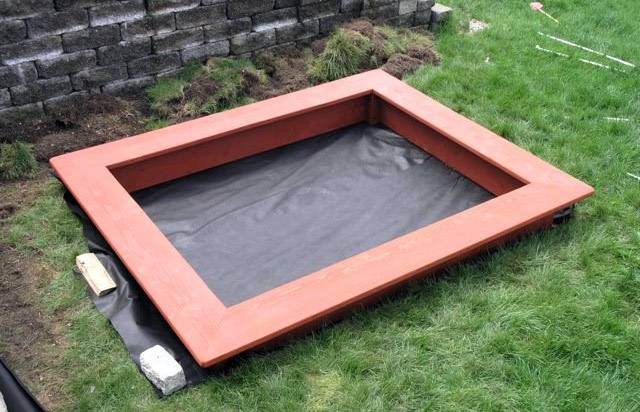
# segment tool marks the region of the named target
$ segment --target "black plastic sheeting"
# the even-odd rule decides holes
[[[133,197],[225,305],[230,306],[413,231],[489,199],[492,195],[398,135],[384,128],[362,124],[344,129],[273,150],[134,193]]]
[[[485,201],[494,196],[388,129],[362,124],[350,127],[237,161],[134,193],[133,197],[226,305],[234,304]],[[122,338],[132,358],[139,367],[139,353],[155,345],[162,345],[183,366],[188,384],[195,384],[213,371],[200,368],[114,253],[71,196],[67,194],[66,199],[70,207],[82,220],[90,251],[96,254],[117,284],[116,291],[101,297],[92,296],[95,305],[111,322]]]
[[[88,250],[95,254],[114,280],[117,288],[111,293],[98,297],[87,287],[88,292],[97,309],[109,320],[122,339],[133,361],[140,368],[139,355],[147,349],[157,345],[163,346],[176,360],[182,367],[185,373],[187,385],[193,385],[203,380],[214,371],[201,368],[189,353],[159,312],[98,231],[68,191],[65,195],[65,200],[71,209],[80,219],[83,225],[83,233],[88,243]],[[157,391],[158,395],[162,396],[161,392]]]
[[[6,365],[0,358],[0,396],[0,405],[4,402],[8,412],[40,412],[44,410],[22,383],[10,369]]]

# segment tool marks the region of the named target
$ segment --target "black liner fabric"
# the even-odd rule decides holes
[[[365,124],[358,124],[340,130],[253,156],[134,193],[133,197],[224,304],[230,306],[379,245],[492,198],[491,194],[390,130]]]
[[[286,235],[297,240],[294,248],[307,247],[298,255],[302,261],[314,254],[314,245],[323,250],[319,257],[333,262],[371,244],[378,244],[396,233],[402,234],[491,198],[490,194],[390,131],[379,127],[357,125],[138,192],[134,196],[179,249],[185,245],[181,232],[194,232],[194,228],[201,227],[211,235],[217,235],[208,224],[215,224],[227,229],[226,235],[235,247],[242,246],[240,258],[211,250],[217,239],[200,238],[192,245],[219,260],[211,268],[230,268],[227,260],[236,262],[246,260],[264,246],[257,242],[255,236],[247,238],[247,230],[256,230],[250,224],[254,219],[259,224],[284,212],[297,212],[309,207],[315,214],[289,215],[295,218],[276,220],[294,232]],[[99,298],[89,292],[98,310],[109,319],[123,340],[131,357],[139,368],[139,354],[155,345],[162,345],[183,367],[188,385],[197,384],[217,369],[201,369],[71,195],[66,192],[65,199],[70,208],[81,220],[90,252],[96,254],[116,283],[116,290]],[[291,240],[275,237],[283,233],[280,227],[272,227],[274,232],[260,232],[267,249],[273,247],[280,251],[279,242]],[[312,263],[292,262],[297,272],[286,271],[287,276],[297,277],[302,270],[312,271],[320,261],[315,254]],[[227,303],[250,296],[267,287],[262,281],[245,292],[227,296]],[[276,279],[267,279],[268,285],[276,285],[283,281],[282,272],[276,272]],[[213,290],[219,295],[225,291],[223,284],[216,284]],[[344,233],[354,233],[358,242],[350,242]],[[261,268],[246,279],[267,273]],[[270,189],[282,204],[267,195]],[[323,201],[323,208],[316,207],[312,201]],[[267,260],[264,267],[274,268],[274,264]],[[240,224],[235,230],[231,224],[234,220]],[[237,232],[246,243],[234,238]],[[189,261],[198,271],[197,261]],[[292,261],[290,256],[278,264]],[[368,230],[365,224],[371,225],[376,229]],[[316,227],[320,222],[329,228]],[[401,177],[408,179],[409,183],[403,183]],[[256,210],[249,199],[259,206]],[[225,210],[227,215],[213,209]],[[359,230],[367,230],[365,237]],[[350,207],[345,202],[357,203]],[[236,270],[239,276],[248,276]]]
[[[8,412],[40,412],[44,410],[23,384],[0,358],[0,395],[3,395],[0,398],[4,403]]]
[[[70,193],[66,192],[65,200],[70,208],[79,218],[83,226],[83,233],[87,241],[89,251],[95,254],[111,276],[117,286],[115,290],[108,294],[98,297],[87,287],[87,291],[97,308],[111,323],[122,339],[134,363],[140,368],[140,355],[143,351],[156,345],[161,345],[171,354],[182,367],[185,373],[187,385],[197,384],[214,371],[200,367],[190,354],[130,273],[122,263]],[[161,392],[157,389],[158,396],[163,396]]]

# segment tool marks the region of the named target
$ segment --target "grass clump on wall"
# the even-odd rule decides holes
[[[10,180],[35,176],[38,166],[37,162],[33,154],[33,150],[32,146],[22,142],[15,142],[10,144],[0,144],[0,179],[5,180]]]
[[[248,103],[308,87],[314,84],[335,80],[370,69],[380,68],[399,78],[414,71],[424,63],[437,64],[439,59],[430,35],[424,32],[387,26],[376,25],[366,19],[356,19],[345,24],[336,30],[326,39],[318,39],[308,48],[295,47],[275,55],[271,52],[259,54],[255,64],[251,60],[240,58],[212,58],[205,64],[196,63],[186,67],[177,76],[160,80],[146,91],[152,114],[146,125],[147,130],[162,128],[174,123],[225,110]]]
[[[370,50],[372,46],[370,40],[366,37],[359,33],[351,30],[338,29],[331,37],[328,41],[323,52],[313,61],[309,70],[309,74],[315,82],[331,81],[354,74],[362,70],[368,63]]]

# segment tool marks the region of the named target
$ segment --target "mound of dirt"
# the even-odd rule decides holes
[[[373,68],[383,63],[387,58],[388,51],[386,45],[388,39],[383,32],[379,31],[370,20],[362,18],[364,19],[357,19],[347,23],[342,26],[343,30],[348,30],[356,32],[364,36],[370,40],[372,46],[373,56],[376,57],[372,60]]]
[[[395,77],[401,79],[405,74],[414,72],[419,67],[424,63],[421,60],[402,53],[396,53],[391,56],[384,65],[380,68]]]
[[[305,51],[295,47],[281,48],[278,53],[270,52],[261,53],[257,56],[256,63],[258,67],[265,71],[268,76],[267,81],[250,90],[250,97],[257,101],[303,89],[311,85],[307,73],[307,61],[310,57]],[[324,48],[326,42],[321,45]]]
[[[422,64],[439,65],[440,57],[433,43],[433,37],[431,33],[418,28],[414,29],[399,28],[391,30],[382,26],[377,26],[367,19],[362,18],[354,20],[343,25],[342,29],[356,32],[368,38],[371,43],[372,51],[371,68],[380,68],[399,78],[406,74],[414,71]]]
[[[415,44],[411,45],[407,48],[406,54],[411,57],[418,59],[423,63],[434,65],[440,65],[441,59],[434,47],[422,44]]]

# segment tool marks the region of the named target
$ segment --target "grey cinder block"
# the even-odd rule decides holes
[[[417,0],[399,0],[399,14],[402,15],[415,12],[417,11]]]
[[[29,62],[22,64],[4,67],[0,67],[0,88],[10,87],[31,82],[37,79],[37,72],[34,63]]]
[[[192,61],[203,61],[210,57],[219,56],[228,56],[230,48],[228,39],[212,43],[207,43],[203,45],[185,49],[181,51],[181,55],[183,63],[188,63]]]
[[[27,20],[27,25],[29,37],[34,38],[71,32],[81,30],[88,27],[89,23],[87,11],[84,9],[74,9],[67,11],[41,15]]]
[[[89,98],[89,94],[84,91],[82,92],[77,92],[62,96],[61,96],[46,100],[43,103],[44,110],[46,114],[54,116],[62,114],[71,111],[75,108],[85,106]]]
[[[47,60],[40,60],[35,63],[40,77],[45,78],[51,78],[61,76],[66,74],[73,73],[95,66],[97,61],[95,50],[86,50],[78,52],[65,54]]]
[[[204,26],[204,33],[205,41],[209,42],[212,41],[216,41],[230,38],[244,33],[248,33],[251,31],[252,23],[249,17],[231,20],[226,20],[210,25]]]
[[[41,13],[55,12],[53,0],[0,0],[0,20],[8,20],[18,18],[25,18],[34,16]]]
[[[202,28],[194,28],[196,29],[181,30],[159,35],[153,37],[153,48],[154,52],[160,53],[192,47],[204,43],[204,33]]]
[[[10,88],[13,103],[17,105],[25,105],[29,103],[42,101],[50,98],[67,94],[72,92],[70,80],[68,76],[63,76],[50,79],[44,79],[31,82],[25,85],[21,85]]]
[[[435,3],[435,0],[418,0],[417,3],[417,10],[415,10],[419,12],[424,11],[431,10],[431,9]]]
[[[17,42],[26,38],[26,23],[22,20],[11,20],[7,21],[0,21],[0,45],[2,45]]]
[[[75,74],[71,76],[71,80],[74,90],[86,90],[102,86],[115,81],[127,79],[128,73],[125,65],[116,65],[112,66],[105,66],[83,71]]]
[[[191,9],[200,6],[200,0],[147,0],[147,8],[150,13],[155,14],[171,13]]]
[[[34,119],[44,116],[44,112],[41,102],[36,103],[12,107],[0,110],[0,126]]]
[[[105,66],[126,62],[136,59],[151,55],[152,54],[151,39],[149,38],[140,38],[125,42],[121,42],[115,45],[105,46],[98,48],[98,61],[100,65]]]
[[[128,22],[121,23],[121,34],[123,40],[131,40],[137,38],[144,37],[171,32],[176,29],[175,22],[175,18],[173,14],[162,14],[164,15],[148,16],[142,19]]]
[[[91,26],[100,26],[140,19],[144,16],[146,12],[144,2],[143,0],[130,0],[126,1],[118,1],[114,3],[110,3],[90,8],[89,11],[90,22]]]
[[[5,108],[11,106],[11,96],[8,89],[0,89],[0,109]]]
[[[346,12],[355,13],[359,14],[363,8],[364,0],[341,0],[340,9],[341,12]]]
[[[226,4],[218,4],[216,5],[199,7],[194,9],[179,12],[175,13],[176,25],[178,29],[190,28],[210,24],[222,19],[226,19]]]
[[[299,0],[276,0],[275,3],[275,7],[276,9],[283,8],[298,6],[299,4]]]
[[[227,12],[230,19],[233,19],[243,17],[248,17],[258,13],[262,13],[273,9],[275,5],[275,0],[229,0]]]
[[[72,52],[81,50],[92,49],[104,46],[118,43],[120,40],[120,27],[117,23],[113,25],[103,26],[65,34],[62,37],[62,42],[65,52]]]
[[[253,29],[255,31],[262,31],[290,25],[298,21],[298,13],[296,7],[286,8],[274,10],[263,13],[257,14],[252,17]]]
[[[138,78],[110,83],[102,87],[103,93],[117,96],[126,95],[137,93],[154,83],[154,79],[153,76],[147,76]]]
[[[63,51],[60,36],[52,36],[50,37],[28,40],[16,43],[0,46],[0,62],[5,65],[12,65],[28,61],[51,58],[61,54]]]
[[[230,49],[233,54],[240,54],[264,48],[271,46],[276,44],[276,40],[275,29],[258,32],[254,32],[237,36],[230,39]]]
[[[296,23],[288,26],[277,28],[276,31],[277,43],[284,43],[313,37],[319,34],[319,20],[315,19],[307,20],[300,23]]]
[[[318,18],[333,15],[338,13],[340,8],[340,0],[326,0],[320,2],[309,4],[304,5],[299,8],[299,13],[300,19]]]
[[[129,73],[131,77],[142,77],[177,68],[181,66],[181,59],[179,53],[166,54],[152,55],[131,61],[128,65]]]

